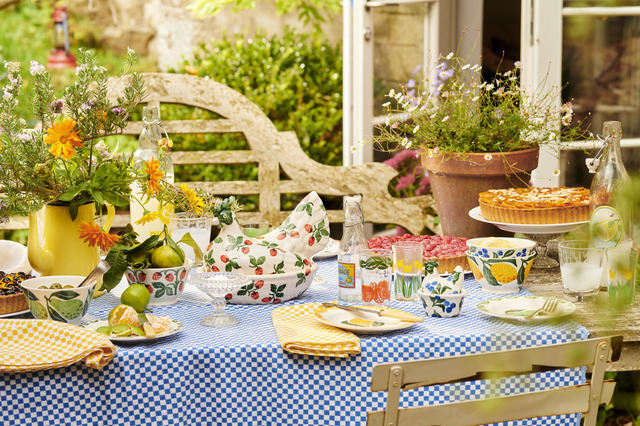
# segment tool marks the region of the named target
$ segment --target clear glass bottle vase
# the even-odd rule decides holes
[[[160,165],[159,169],[163,174],[163,180],[173,184],[174,176],[173,164],[169,153],[161,151],[160,146],[161,140],[167,136],[160,119],[159,107],[155,106],[145,106],[142,113],[144,126],[139,138],[138,146],[133,155],[136,169],[140,172],[145,171],[145,162],[149,162],[154,159],[159,161]],[[131,188],[132,194],[130,202],[130,218],[133,228],[139,235],[138,240],[142,242],[153,234],[157,234],[163,231],[165,225],[169,226],[170,219],[174,211],[172,204],[162,204],[152,195],[147,195],[147,188],[134,182]],[[147,212],[154,212],[158,214],[156,219],[142,224],[135,223]]]

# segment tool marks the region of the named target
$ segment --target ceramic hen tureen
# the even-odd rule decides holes
[[[220,232],[207,248],[204,258],[204,271],[209,272],[238,272],[248,276],[251,282],[239,290],[226,296],[229,303],[248,304],[278,303],[298,297],[309,288],[318,267],[310,260],[313,255],[323,250],[329,242],[329,223],[324,205],[317,193],[311,191],[297,206],[281,225],[267,234],[256,237],[245,236],[235,214],[229,225],[222,224]]]

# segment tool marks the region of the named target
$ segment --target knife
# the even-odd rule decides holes
[[[326,307],[333,307],[349,311],[358,312],[362,312],[374,314],[380,316],[389,317],[399,319],[403,321],[410,322],[424,322],[424,317],[414,315],[404,312],[397,311],[385,309],[378,309],[354,306],[347,305],[343,305],[333,302],[323,302],[322,305]]]

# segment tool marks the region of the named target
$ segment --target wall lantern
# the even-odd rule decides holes
[[[54,5],[54,11],[52,16],[54,25],[54,50],[50,53],[47,64],[47,68],[73,68],[77,66],[76,58],[70,51],[68,26],[66,5]]]

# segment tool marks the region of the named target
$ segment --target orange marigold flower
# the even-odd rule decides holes
[[[83,146],[81,138],[78,135],[79,130],[74,130],[76,125],[75,121],[68,118],[53,124],[53,126],[47,130],[48,135],[45,139],[45,143],[52,144],[51,148],[49,150],[54,156],[58,157],[62,156],[66,159],[70,159],[74,154],[75,152],[74,148]]]
[[[120,239],[118,235],[111,234],[102,230],[98,225],[88,223],[83,221],[79,225],[79,230],[80,238],[90,245],[90,247],[98,246],[102,250],[106,251],[115,246]]]
[[[103,110],[98,110],[95,112],[95,116],[97,120],[97,129],[102,130],[107,119],[107,112]]]
[[[159,184],[164,175],[160,168],[160,164],[158,160],[152,157],[151,161],[144,161],[145,165],[145,172],[149,175],[149,179],[147,182],[147,195],[157,194],[160,190],[160,186]]]

